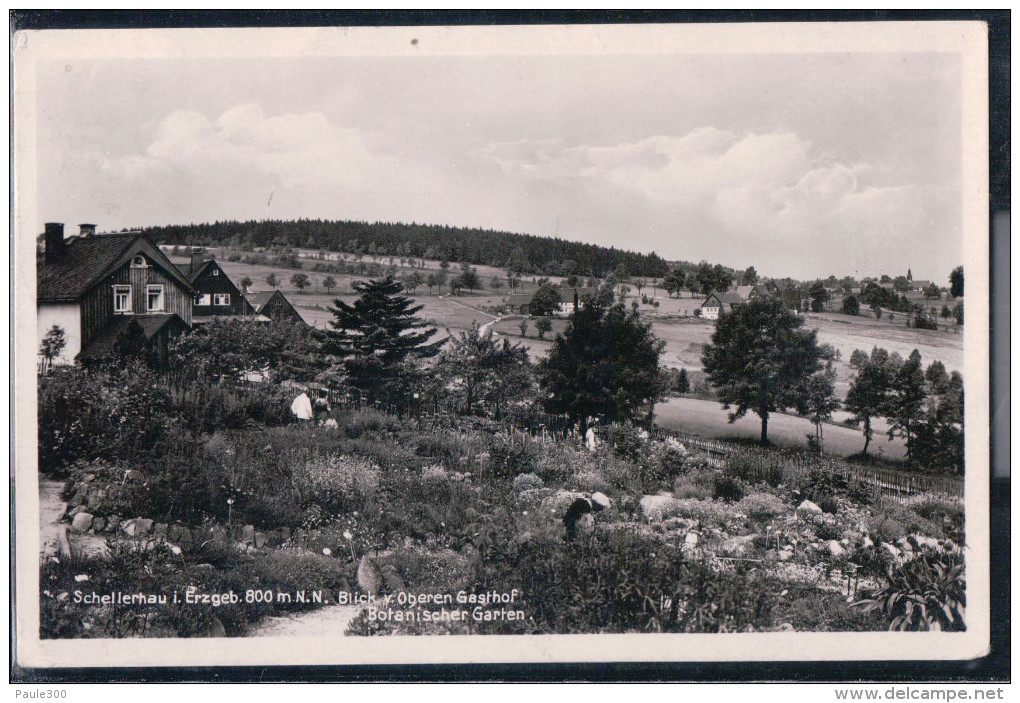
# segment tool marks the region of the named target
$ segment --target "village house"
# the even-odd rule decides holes
[[[138,232],[97,234],[95,224],[82,224],[78,235],[65,239],[63,223],[45,223],[44,253],[37,257],[37,337],[39,342],[55,325],[63,331],[66,343],[54,364],[105,358],[115,354],[119,343],[126,335],[141,332],[159,360],[166,360],[168,339],[191,329],[192,307],[195,292],[187,278],[147,237]]]
[[[730,311],[736,306],[744,304],[748,301],[735,292],[729,292],[721,293],[711,292],[703,302],[700,307],[702,317],[711,320],[717,320],[722,315]]]
[[[256,313],[275,321],[289,321],[305,323],[301,315],[280,290],[273,290],[250,294],[248,300]]]
[[[594,292],[593,288],[579,287],[561,287],[557,289],[560,295],[561,301],[559,308],[559,314],[569,314],[579,307],[585,296]],[[526,315],[531,314],[530,307],[537,289],[531,292],[511,294],[507,300],[507,305],[513,312]]]
[[[193,324],[197,326],[215,319],[247,318],[256,321],[267,321],[268,318],[261,316],[214,259],[206,257],[202,250],[192,252],[190,262],[181,268],[197,293],[193,309]]]

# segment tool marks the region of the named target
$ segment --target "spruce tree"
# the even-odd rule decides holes
[[[889,400],[889,408],[887,418],[891,424],[888,433],[890,439],[897,435],[905,437],[908,457],[912,454],[913,445],[911,430],[921,418],[926,397],[926,381],[922,368],[920,352],[916,348],[904,363],[896,370]]]
[[[414,304],[412,299],[403,295],[403,285],[390,276],[383,279],[353,283],[353,289],[361,295],[351,306],[339,298],[334,301],[332,329],[327,331],[326,351],[343,358],[353,386],[373,400],[392,402],[402,399],[412,392],[410,384],[417,370],[413,362],[437,355],[446,340],[430,341],[438,330],[417,316],[423,306]]]

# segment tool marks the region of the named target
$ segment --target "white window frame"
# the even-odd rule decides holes
[[[112,286],[113,292],[113,310],[115,314],[133,314],[132,301],[132,289],[131,285],[118,284]],[[122,293],[125,297],[126,304],[123,308],[118,306],[118,299]]]
[[[131,268],[147,268],[148,266],[147,262],[144,256],[140,255],[135,255],[131,261]]]
[[[213,295],[213,306],[230,306],[230,293],[217,293]]]
[[[207,293],[199,295],[195,303],[196,306],[212,306],[212,299],[211,294]]]
[[[219,274],[219,270],[214,268],[212,271],[212,275],[214,276],[218,276]]]
[[[166,308],[165,287],[161,284],[146,285],[146,306],[147,312],[164,312]],[[150,294],[157,291],[159,294],[159,308],[150,306]]]

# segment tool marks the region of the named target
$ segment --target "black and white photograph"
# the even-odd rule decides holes
[[[987,43],[983,24],[972,22],[50,30],[18,32],[12,36],[15,453],[17,634],[21,660],[38,667],[520,662],[967,659],[988,651],[989,304]]]

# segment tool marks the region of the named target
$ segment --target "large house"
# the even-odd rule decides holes
[[[264,321],[269,318],[259,316],[257,311],[215,260],[204,256],[203,251],[194,251],[191,255],[190,263],[181,268],[197,293],[193,311],[195,325],[200,325],[213,319],[228,318],[258,318]]]
[[[303,318],[281,291],[275,290],[249,294],[248,299],[257,314],[276,321],[283,321],[304,322]]]
[[[53,363],[72,363],[75,359],[88,360],[109,357],[116,352],[119,342],[129,335],[142,333],[160,360],[166,360],[167,343],[171,337],[191,328],[194,290],[189,281],[147,237],[137,232],[97,234],[95,224],[81,224],[79,235],[65,239],[63,223],[46,223],[43,254],[37,257],[37,337],[39,341],[56,325],[63,331],[66,344]]]

